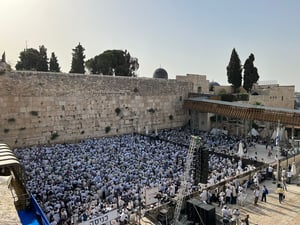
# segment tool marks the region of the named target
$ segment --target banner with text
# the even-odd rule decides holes
[[[154,197],[156,197],[158,193],[158,187],[154,187],[156,188],[149,188],[145,189],[145,201],[146,205],[150,205],[158,202],[158,199]]]
[[[80,223],[77,225],[101,225],[107,223],[108,223],[112,220],[117,218],[118,216],[118,211],[117,209],[112,211],[111,211],[108,213],[93,219],[91,219],[91,220]]]

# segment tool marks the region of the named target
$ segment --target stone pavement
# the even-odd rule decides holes
[[[300,181],[297,175],[293,180],[292,184],[286,186],[288,191],[285,193],[286,199],[280,204],[278,200],[278,195],[276,192],[277,186],[274,180],[266,180],[260,183],[260,187],[265,184],[269,191],[269,193],[267,196],[267,202],[262,202],[260,198],[257,206],[254,205],[254,198],[253,191],[249,187],[247,191],[248,194],[245,205],[244,207],[235,205],[229,205],[232,209],[236,207],[240,209],[241,213],[241,218],[245,218],[248,213],[250,217],[250,224],[267,225],[300,225],[300,186],[297,185]],[[276,163],[275,157],[276,151],[274,147],[272,158],[267,156],[268,152],[263,145],[257,145],[255,149],[253,148],[248,150],[249,157],[254,157],[257,151],[258,160],[264,159],[268,163]],[[216,212],[220,209],[216,208]]]
[[[276,163],[275,155],[277,154],[276,148],[275,146],[271,152],[272,152],[272,156],[268,157],[268,151],[271,149],[269,145],[267,150],[265,147],[265,145],[256,144],[256,147],[254,148],[252,147],[248,149],[248,154],[247,154],[249,158],[251,158],[255,157],[256,154],[254,153],[257,153],[257,157],[258,161],[263,161],[267,163]],[[279,159],[281,159],[285,157],[279,156]]]
[[[5,177],[1,176],[0,179],[0,191],[1,195],[0,200],[0,225],[20,225],[21,223],[14,204],[14,198],[13,200],[12,194],[9,188],[8,189],[7,181],[8,177]]]
[[[260,198],[257,206],[254,205],[254,199],[253,190],[249,189],[248,191],[248,196],[244,207],[239,206],[241,213],[241,218],[244,218],[248,213],[250,217],[250,224],[267,225],[267,224],[278,225],[300,225],[300,186],[298,186],[294,183],[286,186],[288,191],[285,193],[286,199],[280,204],[278,200],[278,195],[276,192],[277,187],[275,182],[271,180],[266,180],[259,185],[261,186],[265,184],[269,191],[269,193],[267,196],[267,202],[260,202]],[[230,207],[233,208],[237,206],[233,205]]]

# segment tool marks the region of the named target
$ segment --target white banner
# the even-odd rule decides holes
[[[145,189],[145,204],[148,205],[154,204],[154,203],[158,202],[158,199],[154,197],[156,197],[158,193],[158,187],[154,187],[156,188],[149,188]]]
[[[116,209],[112,211],[111,211],[108,213],[96,218],[92,219],[91,220],[80,223],[77,225],[101,225],[107,223],[108,223],[112,220],[117,218],[118,216],[118,210]]]

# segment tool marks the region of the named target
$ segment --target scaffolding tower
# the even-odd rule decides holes
[[[180,225],[180,220],[179,222],[180,216],[180,214],[184,197],[188,194],[188,189],[187,191],[188,185],[188,181],[190,170],[191,165],[193,161],[193,158],[195,150],[196,147],[199,146],[200,142],[200,137],[198,136],[192,136],[194,135],[191,136],[190,145],[187,154],[186,162],[183,174],[181,176],[181,184],[179,189],[177,198],[177,202],[174,213],[174,224],[176,225]]]

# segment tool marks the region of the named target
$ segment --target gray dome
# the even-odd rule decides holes
[[[155,70],[153,74],[153,78],[155,78],[168,79],[168,74],[166,70],[162,68],[159,68]]]
[[[213,87],[216,86],[220,86],[220,84],[214,81],[213,81],[209,83],[209,86]]]
[[[220,86],[220,84],[214,81],[213,81],[209,83],[209,91],[214,91],[214,87],[219,86]]]

